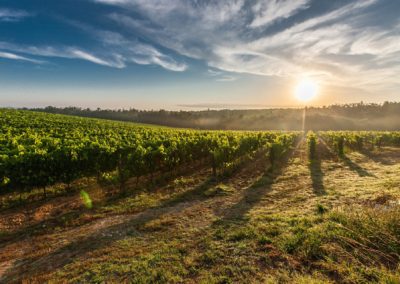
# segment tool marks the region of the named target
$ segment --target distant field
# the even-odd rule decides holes
[[[146,123],[130,122],[120,121],[102,118],[93,118],[81,117],[72,115],[64,114],[51,114],[44,112],[25,110],[4,109],[0,109],[0,111],[3,120],[8,119],[14,121],[19,118],[20,122],[32,119],[30,122],[39,121],[41,124],[44,121],[57,123],[62,121],[69,124],[80,123],[84,124],[101,125],[111,127],[123,126],[127,127],[131,127],[170,128],[167,126],[158,125]]]
[[[24,111],[0,110],[0,282],[102,283],[106,282],[167,283],[400,283],[400,243],[400,132],[352,131],[331,132],[227,131],[202,131],[166,128]]]
[[[64,108],[48,107],[40,109],[35,109],[35,111],[66,114],[84,117],[91,117],[104,118],[123,121],[142,122],[154,124],[197,129],[232,130],[302,130],[303,122],[303,115],[305,116],[307,129],[318,130],[400,130],[400,103],[392,102],[386,102],[382,104],[363,104],[365,103],[326,106],[322,107],[307,107],[305,114],[303,108],[280,108],[236,110],[227,109],[219,110],[187,111],[169,111],[165,110],[147,111],[132,109],[120,110],[98,109],[94,110],[71,107]]]

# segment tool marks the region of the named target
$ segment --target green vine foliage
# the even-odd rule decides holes
[[[208,161],[215,171],[224,169],[227,165],[245,155],[251,155],[262,149],[273,145],[275,154],[277,158],[290,146],[299,134],[295,132],[225,131],[202,131],[139,126],[131,123],[127,123],[26,111],[1,109],[0,117],[0,187],[15,190],[28,190],[33,188],[50,186],[58,183],[71,184],[74,180],[84,177],[100,177],[104,173],[116,171],[122,188],[129,178],[153,174],[158,171],[170,171],[178,167],[200,160]]]

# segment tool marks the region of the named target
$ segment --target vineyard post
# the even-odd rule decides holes
[[[101,174],[100,170],[97,170],[96,173],[96,182],[99,184],[101,181]]]
[[[342,157],[344,156],[344,138],[343,136],[339,136],[337,144],[338,150],[337,148],[338,152],[338,154],[341,158]]]
[[[127,172],[126,174],[127,168],[126,170],[127,162],[127,158],[128,160],[127,154],[124,150],[120,149],[119,148],[117,167],[117,172],[119,181],[120,191],[124,190],[127,178]]]
[[[120,158],[118,162],[118,169],[117,167],[119,181],[120,189],[121,192],[124,189],[126,181],[125,174],[124,170],[125,171],[122,159],[122,155],[120,153]]]
[[[357,135],[356,136],[356,142],[357,148],[359,151],[363,149],[363,138],[361,136]]]
[[[211,159],[212,157],[212,173],[215,178],[217,175],[216,162],[214,153],[212,151]]]
[[[273,143],[270,145],[269,154],[269,160],[271,164],[271,168],[273,168],[275,164],[276,156],[276,148],[275,143]]]

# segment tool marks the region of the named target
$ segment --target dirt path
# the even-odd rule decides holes
[[[116,215],[100,219],[78,227],[68,228],[57,233],[48,233],[36,236],[23,235],[1,246],[0,261],[2,269],[1,280],[9,282],[18,281],[31,277],[39,272],[46,273],[65,265],[77,257],[84,255],[94,249],[99,249],[132,233],[131,226],[140,226],[167,215],[192,214],[187,211],[197,212],[213,207],[213,203],[219,203],[218,198],[212,198],[204,194],[208,190],[218,185],[209,181],[209,170],[205,169],[186,178],[191,179],[200,179],[200,184],[187,188],[183,193],[176,196],[171,200],[166,200],[157,206],[136,214]],[[248,186],[262,174],[265,168],[265,160],[262,156],[244,166],[231,177],[224,180],[224,185],[231,187],[235,193]],[[49,206],[57,202],[53,200],[44,206]],[[63,207],[68,206],[68,202],[58,205]],[[197,222],[199,226],[205,220]],[[195,219],[191,219],[192,224]]]
[[[118,263],[124,259],[133,259],[158,251],[162,248],[182,247],[190,252],[190,259],[202,253],[202,242],[206,235],[210,237],[225,226],[276,214],[291,216],[313,214],[318,203],[333,207],[351,201],[356,197],[361,201],[373,198],[385,181],[392,181],[390,192],[394,192],[399,189],[396,183],[399,179],[396,173],[400,159],[397,155],[387,155],[386,151],[375,154],[375,160],[363,154],[353,153],[348,158],[350,162],[338,162],[336,157],[321,143],[318,147],[319,156],[316,163],[309,165],[304,139],[288,157],[288,161],[271,172],[266,172],[267,164],[264,157],[259,157],[241,168],[230,177],[218,183],[209,181],[209,170],[200,171],[184,178],[194,181],[189,183],[178,193],[163,197],[157,204],[134,214],[113,214],[93,220],[86,224],[68,227],[57,232],[52,229],[43,234],[24,235],[1,245],[0,260],[0,282],[19,282],[24,279],[33,279],[39,282],[57,278],[69,280],[93,266],[102,265],[111,260]],[[378,159],[386,159],[386,164],[377,164]],[[362,176],[360,169],[372,174]],[[161,191],[174,186],[168,183]],[[376,178],[382,176],[388,177],[383,181]],[[386,150],[400,153],[394,148]],[[113,280],[122,279],[117,274]],[[359,186],[364,186],[362,193]],[[193,281],[200,279],[198,275]],[[78,277],[75,281],[83,280]]]

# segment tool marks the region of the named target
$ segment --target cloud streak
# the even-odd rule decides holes
[[[205,61],[210,67],[230,72],[253,74],[257,75],[294,77],[307,74],[341,85],[353,84],[357,87],[367,89],[371,87],[382,90],[395,84],[399,68],[400,43],[399,20],[395,26],[386,26],[379,23],[389,23],[390,18],[376,12],[390,2],[373,0],[353,1],[345,5],[332,5],[324,10],[313,11],[313,2],[309,0],[267,0],[247,1],[243,0],[217,1],[157,0],[153,1],[137,0],[124,1],[96,0],[97,3],[119,6],[123,11],[109,14],[109,18],[121,27],[129,30],[182,55]],[[380,83],[370,77],[381,78]],[[373,17],[381,20],[371,21]],[[139,13],[140,17],[131,16]]]
[[[125,66],[124,62],[123,61],[119,56],[114,56],[116,60],[112,61],[108,61],[97,57],[87,52],[77,49],[71,48],[73,49],[68,49],[68,52],[64,55],[60,54],[59,56],[61,57],[72,58],[82,59],[93,63],[105,66],[117,68],[124,68]]]
[[[7,50],[9,51],[5,52],[1,52],[0,57],[11,59],[27,61],[40,64],[45,63],[44,61],[36,59],[29,58],[22,56],[17,55],[10,52],[17,52],[22,54],[26,54],[31,56],[51,58],[55,58],[78,59],[88,61],[97,64],[110,67],[119,68],[124,68],[125,66],[123,62],[118,55],[114,55],[107,59],[103,59],[96,56],[88,52],[78,48],[72,47],[64,47],[42,46],[30,46],[24,45],[12,44],[5,42],[0,42],[0,49]]]
[[[0,8],[0,22],[16,22],[21,20],[27,17],[31,16],[28,12],[21,10],[17,10],[2,8]]]
[[[282,18],[286,19],[292,16],[300,10],[306,9],[309,5],[309,0],[265,0],[256,2],[252,8],[252,10],[255,16],[250,25],[250,27],[254,28],[259,27],[270,25]]]
[[[188,67],[185,63],[176,61],[175,59],[149,44],[142,42],[135,38],[134,39],[130,39],[118,32],[99,29],[87,24],[80,22],[68,20],[64,19],[64,21],[69,25],[78,28],[94,39],[104,47],[104,53],[112,54],[118,58],[119,66],[112,66],[115,67],[122,68],[126,67],[128,63],[134,63],[142,65],[157,65],[169,71],[181,72],[187,70]],[[97,59],[98,60],[89,60],[102,65],[107,65]]]
[[[207,73],[210,80],[228,82],[238,79],[244,74],[290,78],[308,75],[336,86],[349,86],[378,93],[399,88],[398,78],[400,62],[400,21],[396,13],[400,8],[399,1],[382,0],[328,1],[306,0],[155,0],[86,0],[85,4],[92,8],[97,17],[84,18],[70,14],[63,19],[57,19],[80,35],[83,42],[66,37],[66,41],[58,44],[47,37],[33,43],[0,42],[0,50],[2,58],[38,63],[45,58],[61,58],[86,61],[103,66],[120,69],[136,64],[151,65],[174,72],[182,72],[200,65],[208,71],[200,70],[201,75]],[[21,10],[0,8],[0,21],[19,21],[33,14]]]
[[[25,61],[33,63],[37,63],[40,64],[44,62],[42,61],[41,61],[33,59],[18,55],[13,53],[5,52],[0,51],[0,58],[15,60],[21,61]]]
[[[225,72],[220,71],[218,70],[212,69],[208,69],[207,74],[212,77],[214,77],[217,82],[229,82],[236,81],[237,79],[237,77],[230,75]]]
[[[126,67],[128,63],[134,63],[142,65],[148,65],[152,64],[160,66],[165,69],[172,71],[179,72],[185,71],[188,68],[186,64],[177,62],[169,56],[163,54],[150,45],[128,42],[123,42],[129,46],[127,47],[109,50],[109,49],[102,53],[107,54],[102,57],[76,47],[70,47],[60,46],[56,47],[50,46],[31,46],[12,44],[5,42],[0,42],[0,48],[3,49],[33,56],[73,59],[78,59],[104,66],[121,69]],[[10,52],[0,52],[0,57],[10,59],[26,61],[33,63],[45,63],[42,60],[32,59],[14,54]],[[104,39],[104,44],[112,45],[122,44],[122,42],[114,41],[110,42],[115,35],[107,34],[108,38]],[[118,37],[119,41],[123,39]]]

